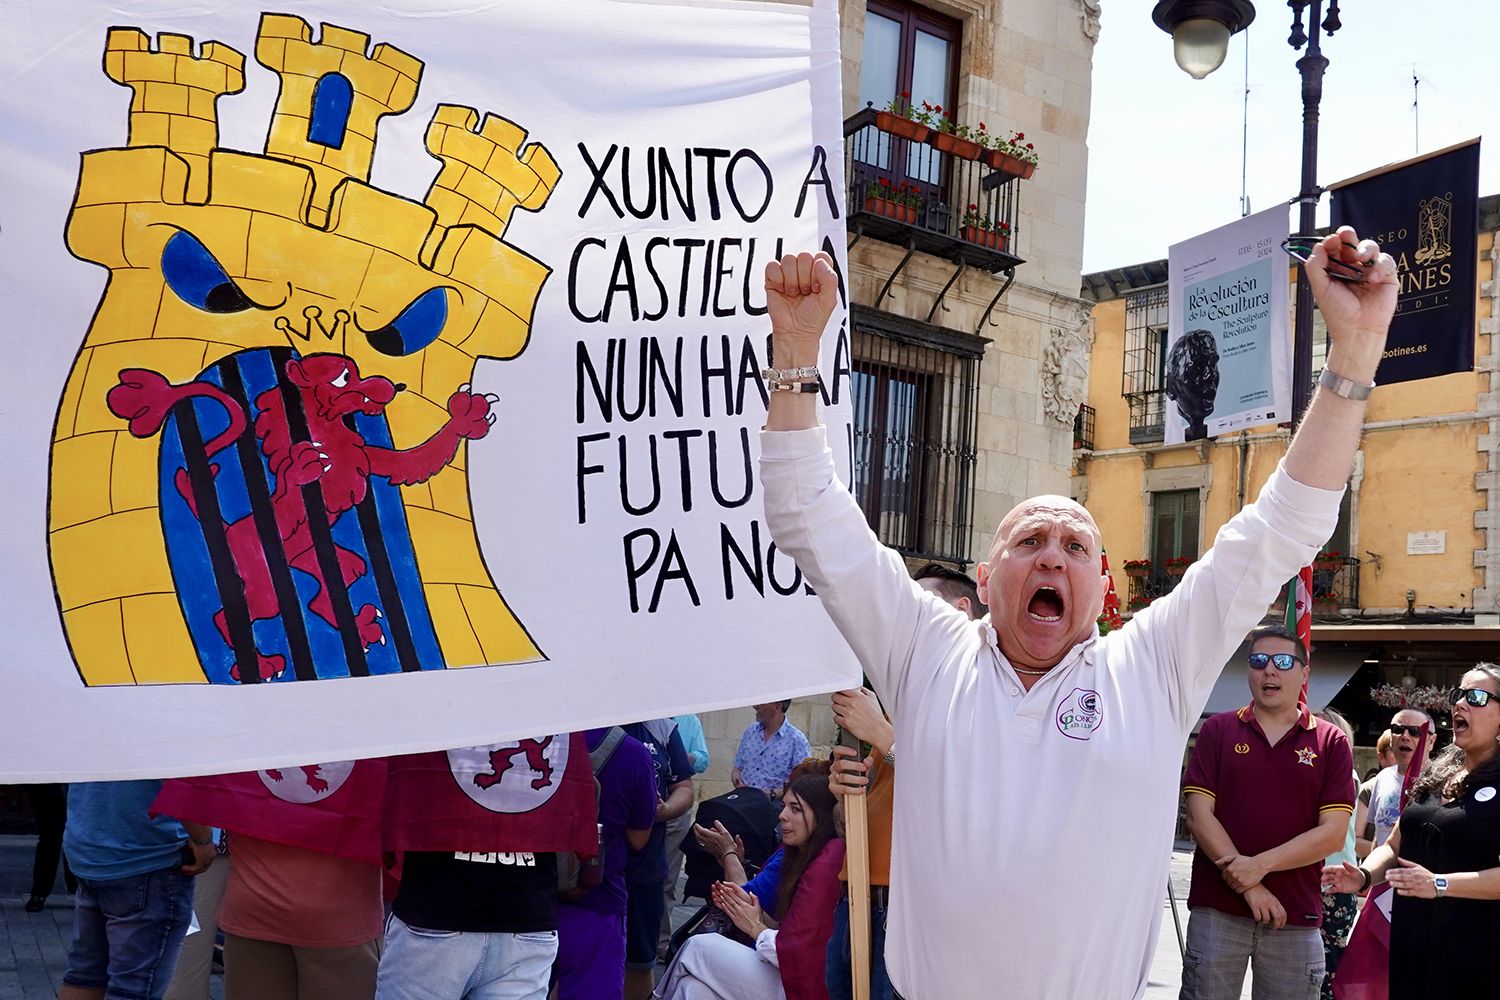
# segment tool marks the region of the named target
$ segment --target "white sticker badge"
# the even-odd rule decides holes
[[[1492,786],[1486,786],[1475,791],[1475,799],[1479,802],[1486,802],[1494,798],[1496,794],[1496,789]]]

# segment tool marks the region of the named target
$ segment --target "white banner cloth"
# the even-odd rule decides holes
[[[0,454],[11,480],[0,499],[4,720],[0,730],[0,781],[59,781],[216,773],[470,745],[834,690],[859,682],[858,666],[793,564],[770,546],[756,472],[767,334],[761,271],[777,250],[830,249],[845,274],[839,29],[834,5],[573,0],[459,6],[400,0],[382,5],[303,2],[289,15],[226,4],[119,6],[102,3],[9,4],[0,9],[0,151],[9,179],[0,195],[0,291],[6,304]],[[823,359],[825,410],[840,467],[848,468],[850,361],[841,313]]]

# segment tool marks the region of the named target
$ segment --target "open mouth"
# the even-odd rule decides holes
[[[1044,586],[1038,589],[1029,600],[1027,608],[1028,615],[1034,620],[1049,623],[1057,622],[1061,620],[1065,610],[1065,602],[1061,594],[1053,588]]]
[[[1282,690],[1280,683],[1273,681],[1267,681],[1262,683],[1261,688],[1262,692],[1266,694],[1270,694],[1278,692]]]
[[[1455,736],[1468,732],[1469,724],[1466,718],[1461,716],[1455,715],[1453,721],[1453,731]]]

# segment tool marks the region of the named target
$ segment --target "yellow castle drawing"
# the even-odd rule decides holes
[[[488,398],[469,391],[476,358],[515,358],[527,344],[534,306],[550,268],[503,240],[512,212],[541,210],[561,176],[550,154],[511,120],[439,104],[426,133],[426,147],[443,165],[422,202],[368,184],[380,118],[412,107],[424,64],[359,32],[324,24],[318,33],[294,15],[262,15],[255,58],[281,80],[263,154],[218,148],[217,99],[244,89],[244,55],[225,45],[176,35],[112,28],[103,55],[106,76],[132,90],[127,147],[85,152],[65,239],[74,256],[110,269],[109,281],[61,396],[51,458],[49,541],[56,593],[68,640],[85,684],[250,683],[342,677],[530,661],[543,655],[500,596],[477,544],[466,472],[468,442],[485,436],[495,419]]]

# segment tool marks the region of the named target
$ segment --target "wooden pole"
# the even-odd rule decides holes
[[[869,1000],[871,959],[870,884],[867,795],[846,795],[843,800],[850,921],[852,1000]],[[859,753],[859,742],[845,732],[845,745],[851,745]]]

